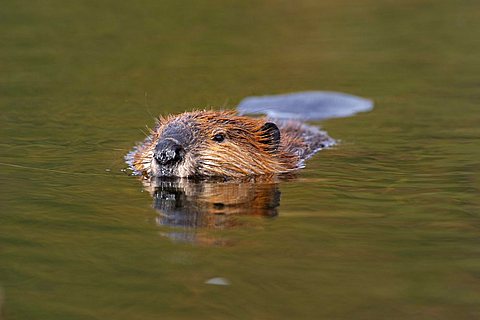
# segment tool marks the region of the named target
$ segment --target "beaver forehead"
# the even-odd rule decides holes
[[[159,139],[173,138],[188,145],[194,145],[201,141],[208,141],[217,134],[223,134],[239,142],[253,139],[258,134],[260,129],[266,120],[243,117],[234,115],[230,112],[208,112],[198,112],[186,113],[165,119],[161,123],[159,134]]]
[[[192,124],[191,122],[183,121],[182,122],[181,119],[177,121],[172,121],[163,126],[161,132],[161,136],[164,137],[181,135],[185,135],[187,138],[191,138],[192,134]]]
[[[209,132],[210,133],[215,131],[234,132],[248,132],[253,133],[259,130],[259,129],[263,124],[265,122],[259,119],[254,119],[245,117],[228,115],[230,116],[224,116],[223,114],[212,113],[200,114],[193,118],[197,128],[201,131]]]

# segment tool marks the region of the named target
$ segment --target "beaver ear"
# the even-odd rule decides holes
[[[267,122],[260,128],[261,136],[260,142],[266,145],[265,149],[268,151],[274,151],[278,150],[280,144],[281,134],[280,136],[280,131],[276,124],[275,124],[271,122]]]

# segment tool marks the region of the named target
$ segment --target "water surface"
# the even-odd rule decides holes
[[[400,2],[363,0],[274,2],[270,1],[141,1],[137,3],[106,1],[61,2],[56,0],[25,3],[5,0],[0,11],[0,270],[0,305],[2,319],[434,319],[477,319],[480,315],[480,114],[478,105],[480,77],[480,5],[474,1],[413,0]],[[156,115],[202,108],[233,108],[245,97],[315,90],[345,92],[375,100],[375,110],[350,117],[315,122],[341,143],[314,156],[296,178],[257,188],[279,201],[272,202],[274,215],[235,215],[232,227],[200,228],[193,232],[200,242],[178,241],[188,232],[161,219],[152,196],[137,178],[125,175],[123,157],[137,141],[144,140],[145,125],[152,126]],[[208,285],[218,278],[229,285]],[[190,190],[169,186],[178,193]]]

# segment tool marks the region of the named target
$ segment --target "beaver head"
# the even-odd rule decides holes
[[[252,175],[287,172],[294,169],[296,161],[292,161],[292,156],[282,151],[280,131],[275,124],[264,119],[253,118],[238,116],[234,112],[222,111],[200,111],[184,113],[179,115],[160,118],[150,137],[138,148],[133,161],[136,169],[151,177],[173,176],[177,177],[210,176],[238,177]]]

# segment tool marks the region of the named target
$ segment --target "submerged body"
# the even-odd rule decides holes
[[[136,172],[146,177],[240,177],[288,173],[304,167],[304,161],[316,152],[335,143],[324,131],[297,121],[280,120],[276,121],[271,119],[240,116],[232,111],[194,111],[158,119],[158,123],[144,142],[127,155],[127,160]]]

